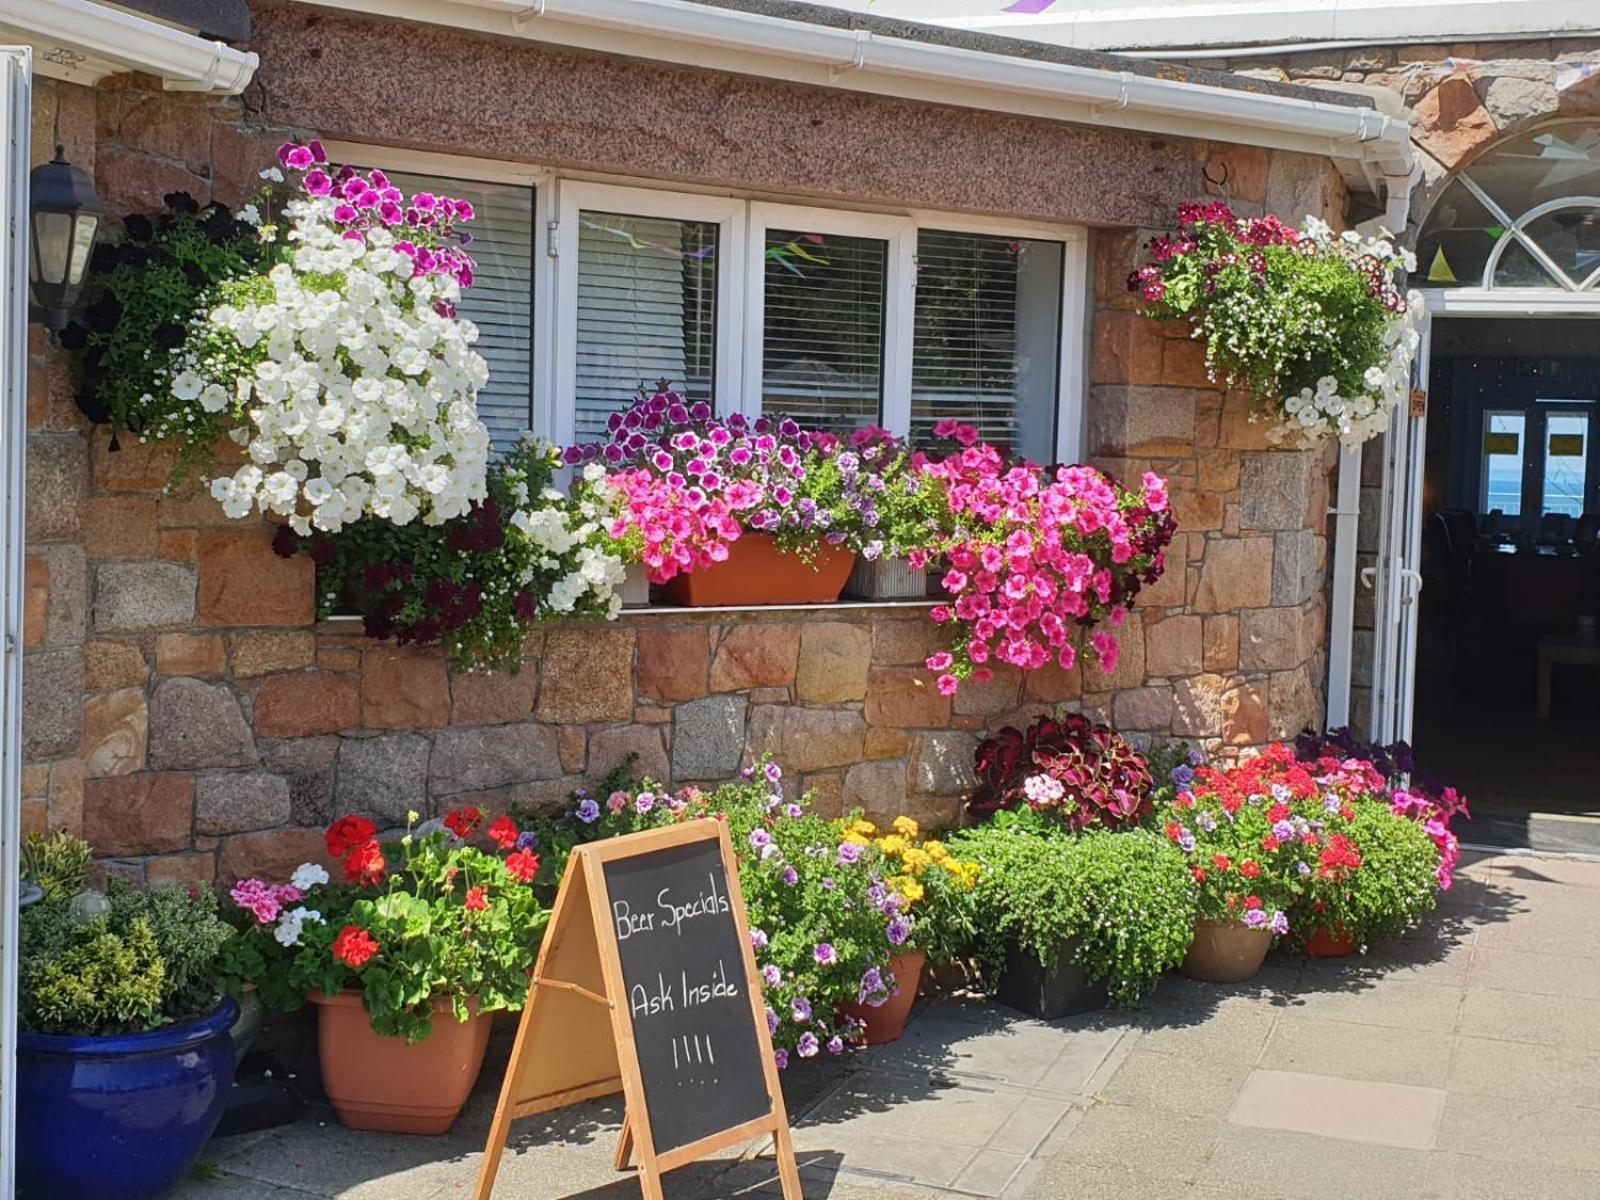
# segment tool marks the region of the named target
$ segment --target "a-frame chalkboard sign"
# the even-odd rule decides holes
[[[569,859],[540,952],[477,1181],[475,1200],[490,1200],[511,1121],[620,1091],[625,1096],[625,1119],[616,1161],[619,1171],[635,1156],[644,1200],[662,1200],[662,1173],[767,1133],[773,1137],[784,1200],[803,1200],[731,843],[723,821],[701,820],[578,846]]]

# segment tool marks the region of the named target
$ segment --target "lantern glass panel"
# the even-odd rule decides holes
[[[73,217],[68,213],[41,211],[34,214],[34,240],[37,271],[34,280],[48,284],[61,284],[66,276]]]
[[[82,283],[92,249],[99,220],[98,214],[80,212],[76,217],[73,234],[71,255],[67,276],[67,284],[76,286]]]

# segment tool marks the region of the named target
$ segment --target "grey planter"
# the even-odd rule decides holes
[[[912,568],[906,559],[886,556],[870,562],[859,555],[845,588],[846,595],[867,599],[921,599],[927,595],[927,571]]]
[[[1069,938],[1061,942],[1054,967],[1047,971],[1033,954],[1015,945],[1008,948],[1004,969],[995,997],[1002,1004],[1041,1019],[1052,1020],[1078,1013],[1103,1009],[1108,1005],[1108,993],[1104,984],[1090,982],[1076,961],[1077,939]]]
[[[633,563],[626,566],[626,575],[621,591],[624,609],[648,607],[650,603],[650,587],[646,567],[641,563]]]

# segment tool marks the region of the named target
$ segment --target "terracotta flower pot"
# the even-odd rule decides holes
[[[863,1021],[865,1043],[870,1046],[886,1044],[897,1040],[903,1033],[911,1010],[917,997],[926,960],[924,950],[896,954],[889,964],[898,990],[881,1005],[847,1004],[842,1007],[843,1015]]]
[[[473,1088],[483,1062],[491,1026],[489,1015],[475,1015],[463,1024],[456,1021],[448,998],[435,999],[433,1033],[420,1043],[408,1044],[403,1038],[383,1036],[373,1032],[359,990],[347,990],[332,997],[313,992],[310,998],[317,1007],[319,1054],[324,1090],[343,1124],[351,1129],[418,1134],[443,1134],[450,1129]]]
[[[1306,942],[1305,949],[1308,955],[1320,957],[1340,957],[1350,955],[1355,950],[1355,938],[1341,927],[1334,930],[1319,925]]]
[[[855,552],[818,541],[812,562],[779,551],[772,534],[746,533],[730,545],[728,560],[676,576],[663,586],[663,595],[669,604],[694,607],[818,603],[836,602],[855,562]]]
[[[1180,969],[1188,977],[1202,981],[1222,983],[1242,982],[1251,978],[1258,972],[1272,943],[1273,935],[1269,928],[1253,929],[1238,921],[1196,919],[1193,940]]]

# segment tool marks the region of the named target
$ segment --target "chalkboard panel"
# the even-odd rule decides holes
[[[659,1155],[772,1113],[764,1063],[752,1014],[747,973],[718,840],[709,839],[606,862],[603,869],[626,995],[616,999],[631,1021],[655,1153]]]

